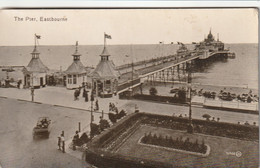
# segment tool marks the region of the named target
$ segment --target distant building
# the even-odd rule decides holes
[[[104,45],[104,47],[103,51],[100,56],[102,58],[101,59],[95,70],[90,73],[90,75],[92,79],[92,90],[95,95],[101,97],[110,97],[115,93],[117,92],[118,78],[120,77],[120,73],[115,69],[115,65],[114,64],[109,58],[110,55],[107,50],[106,45]]]
[[[40,36],[35,35],[35,45],[33,50],[31,54],[32,56],[32,58],[28,65],[23,69],[24,79],[24,86],[25,88],[32,87],[32,86],[35,88],[45,87],[46,85],[46,75],[48,70],[49,70],[42,62],[39,56],[40,54],[40,52],[38,52],[36,44],[36,40],[40,38]]]
[[[197,46],[196,44],[196,49],[206,49],[210,51],[210,52],[215,51],[223,51],[224,49],[224,43],[223,43],[219,40],[219,36],[216,41],[215,39],[211,32],[211,28],[209,32],[209,33],[207,37],[208,38],[204,38],[204,41],[200,42]]]
[[[17,83],[20,82],[20,88],[22,88],[24,84],[24,74],[23,72],[24,66],[0,66],[0,84],[1,82],[0,86],[2,87],[6,86],[7,88],[8,86],[5,85],[7,81],[11,86],[16,87],[17,87]]]
[[[82,63],[80,60],[80,58],[81,54],[78,51],[78,42],[76,42],[76,48],[75,53],[71,56],[73,56],[73,61],[71,65],[69,66],[65,72],[66,74],[66,87],[69,89],[80,88],[78,87],[85,86],[87,83],[87,75],[89,71],[88,70]]]

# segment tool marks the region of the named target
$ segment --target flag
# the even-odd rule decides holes
[[[40,35],[36,35],[35,33],[36,38],[39,39],[42,37]]]
[[[164,42],[159,42],[159,44],[162,44]]]
[[[105,38],[110,39],[112,39],[111,35],[105,34]]]

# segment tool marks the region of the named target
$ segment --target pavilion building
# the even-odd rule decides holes
[[[39,56],[40,54],[41,53],[37,50],[36,41],[36,40],[40,38],[40,36],[36,35],[35,36],[35,45],[33,50],[31,54],[32,56],[32,57],[29,63],[26,67],[23,68],[24,80],[24,87],[26,88],[31,87],[36,88],[45,87],[46,85],[46,76],[49,69],[48,68],[48,67],[43,64]]]
[[[111,97],[117,92],[118,80],[120,76],[120,74],[115,68],[115,67],[114,63],[110,60],[109,59],[110,54],[108,52],[106,46],[106,44],[104,44],[104,48],[100,56],[102,58],[101,59],[96,68],[90,74],[91,79],[92,77],[92,90],[93,94],[97,96],[102,98]]]
[[[72,54],[73,58],[73,62],[72,63],[67,69],[65,72],[66,74],[66,85],[67,89],[73,89],[81,87],[86,85],[87,83],[87,77],[88,71],[86,67],[84,66],[80,60],[80,58],[81,54],[78,51],[78,42],[76,42],[76,49],[74,54]]]

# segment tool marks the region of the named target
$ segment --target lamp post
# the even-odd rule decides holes
[[[91,100],[90,98],[91,102],[91,124],[92,124],[94,119],[93,114],[93,106],[94,96],[92,91],[91,96]]]
[[[131,43],[131,47],[130,54],[132,59],[131,66],[132,69],[131,74],[131,82],[129,88],[130,94],[131,92],[131,98],[133,95],[133,87],[134,73],[134,67],[133,56],[132,45]],[[127,57],[129,57],[129,55],[124,55]]]
[[[134,69],[133,56],[132,57],[132,74],[131,85],[132,87],[131,96],[133,96],[133,84],[134,86],[133,82],[134,74]]]
[[[31,76],[32,80],[31,90],[32,102],[34,102],[34,89],[33,82],[34,78],[32,73],[32,78]]]
[[[191,102],[192,96],[191,91],[192,93],[192,89],[191,85],[192,87],[191,80],[192,80],[191,75],[191,71],[192,67],[191,63],[186,65],[188,65],[188,79],[189,95],[189,123],[187,128],[187,132],[189,133],[193,133],[194,132],[194,128],[192,122],[192,113]]]

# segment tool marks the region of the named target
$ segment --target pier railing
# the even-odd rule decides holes
[[[132,80],[134,81],[130,80],[128,81],[120,84],[118,85],[117,90],[120,91],[124,89],[129,88],[132,86],[136,85],[136,84],[140,83],[140,80],[142,79],[138,78],[136,79]]]
[[[258,108],[258,103],[254,103],[238,102],[225,101],[219,100],[215,100],[205,99],[204,103],[203,105],[207,107],[216,108],[220,108],[232,110],[237,110],[250,111],[248,112],[253,111],[258,113],[259,107]]]

